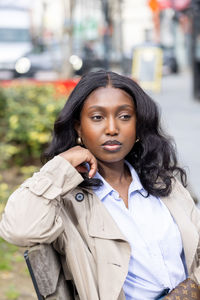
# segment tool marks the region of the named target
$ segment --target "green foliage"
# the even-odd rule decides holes
[[[1,142],[0,147],[0,163],[1,167],[7,168],[9,165],[16,164],[20,166],[36,160],[38,159],[49,141],[51,136],[51,131],[56,117],[63,106],[66,98],[57,99],[55,96],[55,88],[51,85],[40,86],[28,85],[23,86],[19,85],[14,87],[5,88],[0,90],[0,112],[1,116],[0,125],[0,138]]]
[[[4,199],[7,199],[9,195],[10,191],[8,184],[3,181],[3,178],[0,174],[0,200],[1,200]],[[0,213],[1,213],[3,209],[3,205],[2,205],[1,201],[0,202]]]
[[[19,298],[20,294],[19,292],[14,285],[10,285],[7,291],[6,292],[6,298],[9,300],[17,300]]]
[[[5,87],[0,87],[0,219],[6,202],[9,196],[17,187],[21,183],[39,169],[40,156],[46,147],[51,138],[51,133],[55,119],[66,101],[67,97],[66,90],[60,91],[52,85],[26,85],[28,84]],[[24,262],[22,255],[17,247],[6,242],[0,238],[0,272],[14,272],[14,266]],[[5,294],[7,300],[15,300],[19,299],[20,294],[14,285],[9,285]],[[60,92],[66,92],[63,94]]]
[[[11,270],[12,270],[12,267],[13,263],[19,260],[19,256],[17,250],[18,252],[18,247],[10,244],[6,242],[1,238],[0,239],[0,258],[1,256],[0,263],[0,271]]]
[[[40,162],[40,157],[50,140],[54,122],[63,106],[66,101],[69,91],[65,90],[59,86],[55,86],[51,84],[42,85],[28,84],[20,84],[7,87],[0,87],[0,173],[3,175],[0,175],[0,214],[2,211],[9,195],[23,180],[31,176],[34,172],[38,170]]]

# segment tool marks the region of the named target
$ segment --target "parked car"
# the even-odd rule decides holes
[[[86,73],[90,71],[95,71],[99,69],[105,68],[105,63],[103,55],[103,47],[93,41],[86,41],[85,43],[79,51],[74,55],[70,58],[70,62],[74,71],[75,75],[77,75],[81,76]]]
[[[15,64],[15,77],[29,77],[37,79],[57,79],[58,75],[61,70],[63,61],[61,45],[57,43],[49,45],[38,45],[34,47],[27,53],[23,56],[18,59]]]

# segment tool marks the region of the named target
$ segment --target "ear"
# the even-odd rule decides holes
[[[76,120],[74,124],[74,128],[77,134],[77,135],[81,137],[81,128],[80,121]]]

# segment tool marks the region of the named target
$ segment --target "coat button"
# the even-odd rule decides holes
[[[80,202],[84,200],[84,194],[82,193],[77,193],[75,197],[76,200]]]

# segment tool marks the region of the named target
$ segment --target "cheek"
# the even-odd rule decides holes
[[[98,135],[97,130],[95,130],[92,126],[88,126],[88,127],[83,129],[81,133],[82,139],[86,145],[89,144],[93,144],[96,140],[97,142],[97,139]]]
[[[129,126],[124,128],[123,132],[124,136],[125,136],[130,139],[132,140],[133,137],[133,140],[136,136],[136,126],[135,122],[133,123]]]

